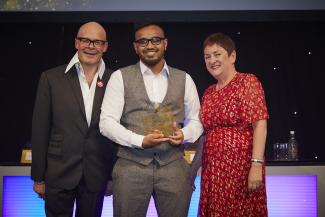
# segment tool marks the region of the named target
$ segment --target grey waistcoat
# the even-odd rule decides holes
[[[168,114],[172,113],[174,121],[180,126],[183,122],[184,118],[184,100],[186,76],[185,72],[171,67],[169,67],[168,86],[166,95],[159,107],[155,107],[151,102],[147,94],[139,63],[121,69],[124,86],[124,96],[125,104],[120,122],[126,128],[140,135],[146,135],[148,127],[152,126],[152,123],[158,123],[157,126],[163,125],[159,121],[163,119],[168,122]],[[155,147],[147,149],[133,148],[122,146],[119,147],[118,156],[122,158],[134,161],[144,165],[149,165],[154,159],[161,165],[165,165],[173,161],[183,157],[183,147],[172,146],[167,141]]]

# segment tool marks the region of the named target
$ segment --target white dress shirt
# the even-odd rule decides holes
[[[144,137],[144,135],[140,135],[127,129],[119,123],[122,115],[124,104],[124,87],[122,75],[120,70],[116,70],[111,76],[108,82],[105,93],[101,109],[100,124],[99,122],[100,131],[103,135],[121,145],[132,147],[141,148]],[[195,142],[203,132],[203,129],[199,117],[200,103],[196,87],[190,75],[186,74],[185,92],[184,99],[185,112],[184,121],[184,126],[182,129],[184,136],[184,143],[189,142]],[[162,70],[159,74],[155,74],[146,66],[140,61],[140,69],[144,80],[146,91],[152,103],[161,103],[166,95],[168,86],[168,80],[169,70],[166,61]]]
[[[82,93],[85,110],[86,118],[88,126],[90,126],[92,113],[94,97],[97,83],[98,76],[101,79],[104,73],[105,69],[105,64],[102,58],[98,69],[94,77],[90,86],[89,88],[89,86],[85,76],[84,71],[78,57],[78,53],[76,53],[71,60],[67,66],[65,73],[66,73],[74,66],[75,66],[77,71]]]

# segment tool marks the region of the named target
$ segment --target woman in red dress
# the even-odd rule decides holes
[[[215,33],[206,38],[203,44],[206,67],[209,72],[217,81],[217,83],[207,88],[202,99],[201,116],[201,120],[205,130],[205,139],[203,148],[202,165],[201,195],[200,200],[200,217],[214,217],[218,216],[225,217],[233,217],[237,216],[250,217],[254,216],[259,217],[267,216],[264,155],[267,130],[267,124],[268,114],[266,106],[264,92],[260,82],[253,74],[243,73],[237,72],[235,68],[236,54],[235,44],[229,36],[221,33]]]

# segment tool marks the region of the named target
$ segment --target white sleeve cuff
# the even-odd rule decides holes
[[[188,135],[190,135],[186,127],[181,129],[183,133],[184,137],[184,139],[183,143],[187,143],[190,138]]]
[[[141,148],[142,150],[142,145],[144,137],[143,135],[135,134],[133,134],[130,139],[131,143],[131,147],[132,146],[135,148]]]
[[[182,129],[184,137],[184,139],[183,143],[188,143],[188,142],[192,143],[196,141],[201,135],[203,133],[203,129],[201,124],[199,123],[194,127],[186,126],[183,128]]]

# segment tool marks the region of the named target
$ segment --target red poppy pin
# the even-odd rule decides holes
[[[104,84],[102,80],[98,80],[100,81],[97,81],[97,86],[101,88],[105,85]]]

